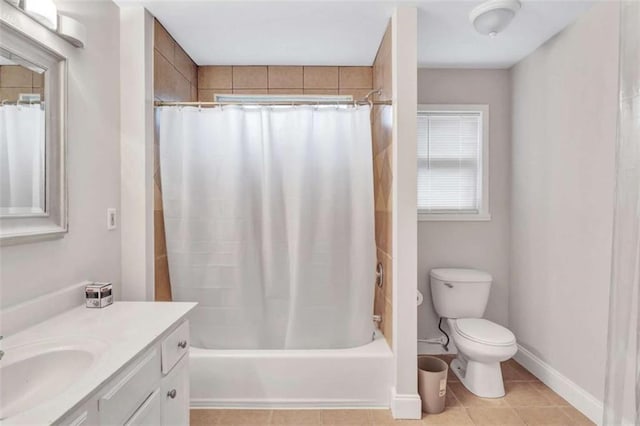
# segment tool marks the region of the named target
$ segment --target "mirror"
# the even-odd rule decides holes
[[[45,129],[44,76],[45,70],[5,51],[0,51],[0,217],[19,215],[45,215],[45,170],[44,166],[45,148]]]
[[[29,241],[37,238],[63,235],[67,230],[64,156],[64,125],[66,66],[66,59],[0,21],[0,243]]]

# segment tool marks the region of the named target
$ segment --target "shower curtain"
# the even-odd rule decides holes
[[[617,154],[616,200],[614,222],[612,273],[610,300],[607,367],[604,408],[604,425],[640,425],[640,212],[640,2],[621,2],[620,77]]]
[[[45,111],[39,105],[0,105],[0,208],[3,214],[27,214],[44,212],[44,187],[43,182],[45,139]]]
[[[306,106],[293,107],[226,106],[212,109],[166,107],[158,109],[161,179],[170,277],[174,301],[199,301],[192,319],[192,344],[197,347],[224,349],[311,349],[355,347],[372,341],[375,256],[372,152],[369,107]]]

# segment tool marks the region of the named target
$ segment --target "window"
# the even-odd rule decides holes
[[[488,105],[420,105],[418,109],[417,125],[418,191],[418,214],[420,220],[490,220],[488,208]]]

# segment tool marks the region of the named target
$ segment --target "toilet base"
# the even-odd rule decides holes
[[[467,360],[459,354],[458,357],[451,362],[451,368],[454,373],[468,390],[477,396],[485,398],[496,398],[503,397],[505,393],[501,370],[499,362],[491,363],[482,363],[475,361]]]

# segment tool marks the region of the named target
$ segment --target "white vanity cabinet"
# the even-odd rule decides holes
[[[189,333],[188,321],[184,320],[166,332],[149,348],[126,364],[125,368],[97,390],[82,407],[56,424],[68,426],[91,425],[172,425],[189,425],[189,380],[188,367]]]

